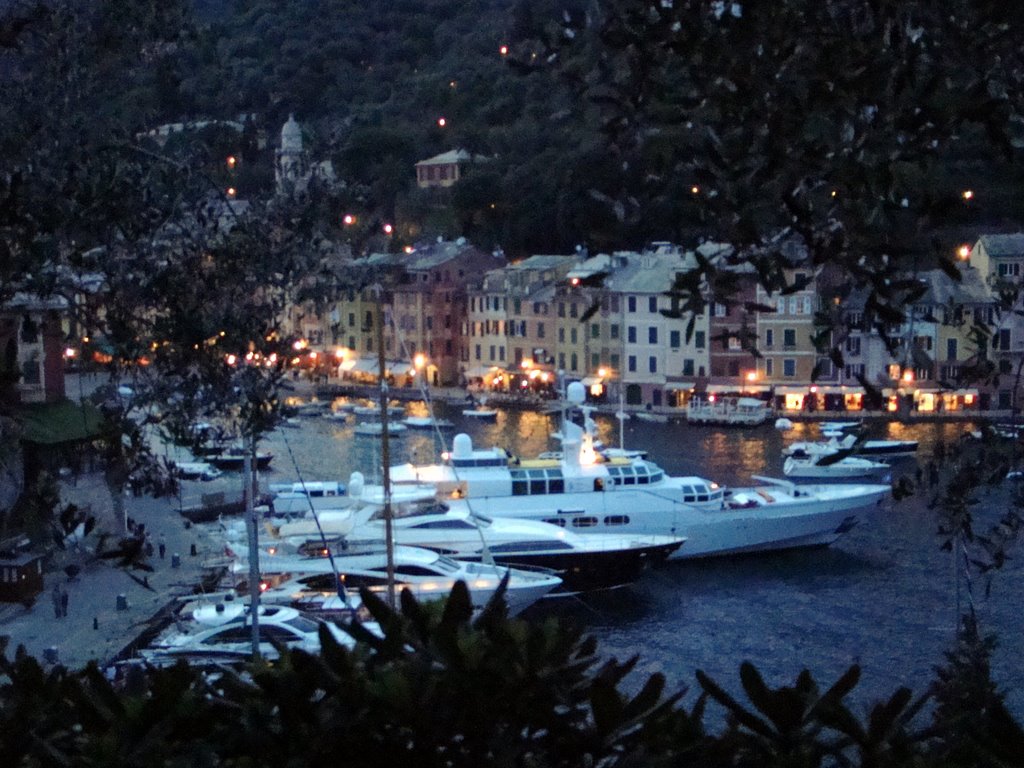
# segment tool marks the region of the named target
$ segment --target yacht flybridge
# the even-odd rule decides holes
[[[594,532],[684,536],[688,542],[670,556],[679,559],[831,544],[859,522],[863,513],[889,495],[890,486],[879,484],[797,485],[789,481],[758,477],[756,487],[728,489],[702,477],[671,477],[655,463],[636,457],[604,458],[595,449],[592,433],[565,419],[562,426],[564,451],[561,458],[522,460],[499,448],[475,449],[469,436],[461,433],[454,438],[453,449],[441,464],[419,466],[408,464],[390,467],[392,486],[429,485],[442,497],[466,499],[474,513],[497,517],[514,517],[541,520],[583,533]]]

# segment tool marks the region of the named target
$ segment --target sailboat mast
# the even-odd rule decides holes
[[[385,366],[384,325],[382,288],[378,286],[376,297],[376,335],[379,378],[379,401],[381,425],[381,445],[383,510],[385,529],[385,540],[387,563],[387,592],[389,605],[393,610],[396,606],[393,525],[393,515],[391,503],[389,425],[388,415],[389,393]]]
[[[257,484],[254,470],[256,449],[255,438],[250,437],[246,448],[243,466],[245,507],[245,515],[248,543],[250,610],[252,654],[254,660],[260,658],[260,639],[259,616],[260,594],[260,559],[258,541],[258,527],[255,508],[255,500]]]

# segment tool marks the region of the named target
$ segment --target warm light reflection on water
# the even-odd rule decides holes
[[[820,682],[830,682],[855,661],[864,665],[862,682],[853,698],[863,704],[891,694],[898,683],[922,692],[951,641],[955,601],[949,555],[939,549],[935,515],[924,493],[898,504],[888,501],[830,548],[672,564],[648,573],[637,585],[608,598],[561,604],[548,611],[575,614],[599,637],[602,653],[623,658],[640,654],[642,672],[664,671],[671,686],[693,685],[693,670],[703,668],[733,691],[737,689],[738,663],[745,658],[754,661],[774,685],[792,682],[803,666],[808,665]],[[728,485],[747,484],[752,474],[780,475],[782,446],[797,440],[821,439],[817,424],[798,422],[785,434],[768,425],[752,429],[731,429],[630,421],[622,425],[624,447],[649,450],[651,459],[673,474],[698,474]],[[319,417],[302,417],[300,429],[280,429],[261,445],[276,455],[265,481],[293,480],[299,471],[307,479],[346,479],[357,468],[372,481],[380,480],[380,440],[352,434],[357,417],[339,423]],[[500,411],[496,423],[484,423],[462,416],[462,403],[437,407],[436,415],[452,420],[457,428],[441,433],[410,430],[390,440],[392,462],[434,462],[460,430],[469,433],[478,447],[498,445],[525,456],[561,447],[549,434],[557,428],[557,416],[526,411]],[[1024,672],[1016,661],[1024,652],[1019,603],[1013,590],[1024,574],[1015,560],[993,578],[991,596],[975,595],[984,630],[998,632],[1000,644],[994,664],[996,682],[1010,691],[1009,702],[1016,713],[1024,709]],[[926,464],[940,443],[952,451],[972,424],[960,422],[907,424],[876,422],[868,426],[869,438],[919,440],[918,461]],[[595,415],[599,437],[606,445],[619,446],[619,421],[610,415]],[[207,491],[239,480],[228,475],[223,481],[195,485]],[[427,415],[422,402],[406,405],[409,415]],[[897,466],[899,471],[913,474],[914,459]]]

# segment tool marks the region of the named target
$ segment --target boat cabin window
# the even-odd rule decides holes
[[[579,517],[573,518],[572,523],[573,527],[580,528],[587,528],[596,526],[598,523],[598,518],[590,516],[585,516],[583,517]]]
[[[396,575],[417,576],[435,576],[437,575],[434,569],[416,565],[399,565],[394,568]]]
[[[648,462],[636,462],[624,465],[614,465],[608,466],[608,472],[613,484],[622,486],[643,485],[658,483],[664,479],[664,472],[658,467]]]
[[[455,518],[457,519],[449,519],[423,522],[409,527],[416,529],[471,529],[476,527],[464,520]]]
[[[408,518],[417,516],[434,515],[439,515],[447,513],[449,509],[448,505],[436,500],[430,500],[426,501],[403,504],[398,504],[393,507],[392,511],[394,518]],[[383,506],[372,514],[370,520],[383,520],[385,516]]]
[[[474,456],[467,458],[451,458],[451,466],[458,468],[507,467],[509,462],[508,457],[489,456],[485,457]]]
[[[630,521],[629,516],[623,515],[612,515],[604,517],[604,524],[607,526],[628,525]]]
[[[282,626],[262,624],[260,628],[261,638],[267,641],[275,641],[283,643],[294,642],[303,638],[294,631]],[[316,631],[314,626],[313,632]]]
[[[510,471],[512,482],[512,495],[540,495],[564,492],[564,480],[561,468],[515,468]]]
[[[568,550],[572,549],[572,545],[563,541],[524,541],[522,542],[512,542],[500,544],[489,547],[491,553],[512,553],[533,551],[537,550],[548,551],[557,549],[564,550]]]
[[[205,644],[231,644],[251,641],[252,635],[252,629],[246,624],[240,624],[235,626],[230,626],[223,631],[212,634],[202,641]]]
[[[447,573],[453,573],[460,570],[460,566],[458,562],[449,557],[441,556],[434,562],[437,569]]]
[[[304,634],[315,633],[318,629],[318,625],[316,622],[301,616],[297,616],[284,622],[283,623]]]
[[[547,518],[542,521],[544,522],[562,527],[565,527],[567,521],[563,518]]]

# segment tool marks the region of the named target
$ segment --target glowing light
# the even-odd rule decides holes
[[[606,378],[608,375],[608,371],[607,369],[602,367],[598,369],[598,376],[602,378]]]
[[[972,189],[967,189],[962,192],[962,197],[965,201],[969,201],[974,198],[974,193]]]
[[[296,351],[300,351],[304,349],[308,346],[308,342],[304,339],[300,339],[293,342],[292,346]]]
[[[699,186],[695,185],[693,185],[690,190],[692,194],[696,195],[699,194],[700,190]]]
[[[354,224],[357,220],[355,216],[351,214],[345,214],[342,219],[344,226],[350,226]]]
[[[415,251],[414,250],[413,246],[409,245],[408,245],[404,247],[403,251],[407,254],[411,254]]]
[[[960,259],[964,260],[969,259],[971,253],[971,249],[969,245],[963,243],[957,250],[957,254]]]
[[[751,382],[756,381],[757,377],[757,371],[749,371],[746,376],[747,381]]]
[[[237,161],[236,157],[232,155],[226,158],[226,164],[229,169],[233,169],[236,165]]]
[[[233,187],[229,187],[227,190],[227,196],[233,199],[236,195],[236,189]]]
[[[501,45],[499,49],[499,52],[501,56],[505,56],[509,54],[509,49],[507,45]]]
[[[314,361],[318,358],[318,352],[316,351],[312,351],[309,353],[309,357]]]
[[[234,354],[230,354],[226,356],[226,361],[229,366],[235,366],[237,362],[237,358]]]
[[[389,223],[383,224],[383,232],[388,235],[391,235],[393,232],[393,225]]]
[[[77,351],[73,348],[69,347],[64,350],[64,358],[73,358],[77,355]]]
[[[339,360],[343,360],[346,356],[347,350],[343,348],[336,348],[334,354],[335,358]]]
[[[457,86],[457,82],[454,80],[453,80],[449,82],[450,89],[451,88],[456,88]]]
[[[525,370],[527,370],[533,367],[533,363],[532,359],[524,358],[520,363],[520,367]]]
[[[830,195],[833,199],[834,198],[838,195],[837,190],[833,189],[834,190],[831,190]]]
[[[570,279],[570,285],[574,287],[579,286],[580,282],[580,280],[578,277],[574,277]]]
[[[442,128],[446,126],[447,122],[446,118],[442,117],[439,117],[437,121],[437,125]]]
[[[414,357],[414,366],[418,369],[423,369],[426,364],[427,360],[426,355],[422,353],[417,353]]]

